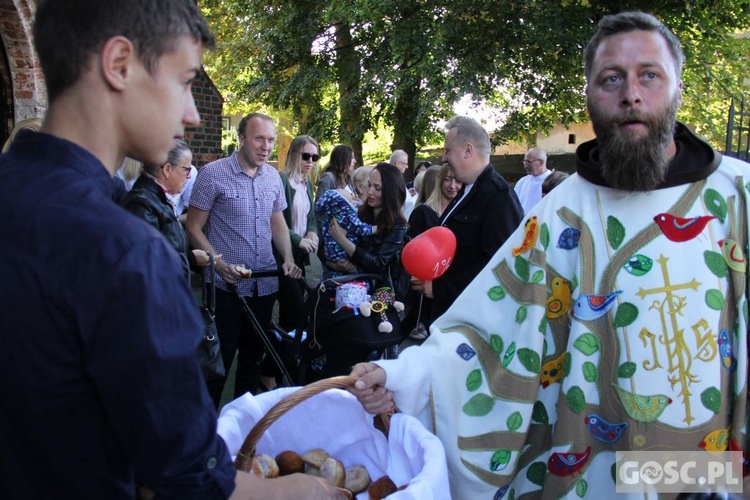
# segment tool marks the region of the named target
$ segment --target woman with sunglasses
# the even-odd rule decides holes
[[[308,135],[300,135],[295,138],[290,145],[284,165],[280,175],[287,203],[287,207],[283,212],[289,231],[295,263],[305,276],[305,265],[311,264],[309,255],[317,251],[319,238],[313,203],[313,185],[309,175],[320,158],[318,142]],[[290,331],[298,327],[304,315],[303,293],[300,280],[282,276],[279,280],[279,324],[283,329]]]
[[[166,162],[160,165],[143,165],[142,173],[122,200],[123,207],[151,225],[161,233],[177,251],[181,258],[186,279],[190,278],[190,269],[209,265],[208,254],[202,250],[189,250],[187,236],[175,208],[175,203],[172,197],[177,195],[182,191],[191,175],[192,152],[184,141],[178,140],[176,145],[169,153]]]

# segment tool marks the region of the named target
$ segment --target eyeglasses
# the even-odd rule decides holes
[[[185,175],[189,175],[191,171],[191,169],[188,165],[188,167],[181,166],[179,165],[175,165],[174,167],[182,169],[185,174]]]
[[[523,160],[523,164],[526,165],[530,165],[534,163],[534,162],[541,161],[540,159],[534,159],[532,160]]]
[[[320,154],[312,154],[304,152],[301,155],[303,161],[308,161],[312,159],[313,162],[317,162],[320,158]]]

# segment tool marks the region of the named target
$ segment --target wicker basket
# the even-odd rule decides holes
[[[438,439],[413,418],[402,415],[373,417],[367,414],[354,397],[344,391],[325,391],[352,387],[357,378],[346,376],[340,376],[321,380],[297,389],[281,389],[256,396],[246,395],[226,405],[219,419],[219,432],[236,458],[234,464],[238,470],[249,471],[255,453],[264,453],[272,456],[286,449],[293,449],[301,453],[320,446],[348,466],[360,464],[365,465],[373,479],[387,474],[399,485],[410,484],[393,498],[425,499],[450,497],[444,451]],[[320,432],[323,422],[329,424],[328,432]],[[366,492],[359,497],[368,498]]]
[[[271,408],[254,426],[246,438],[237,454],[234,464],[237,469],[243,471],[249,471],[251,467],[251,462],[256,450],[257,443],[269,427],[279,418],[300,403],[320,393],[330,389],[353,387],[356,377],[340,376],[321,380],[310,384],[289,395]],[[384,415],[380,417],[384,422],[388,422],[390,416]],[[386,425],[386,437],[387,435],[387,423]]]

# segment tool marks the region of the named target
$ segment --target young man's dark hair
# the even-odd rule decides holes
[[[179,35],[191,35],[207,49],[212,49],[215,44],[215,39],[193,1],[173,0],[41,0],[38,5],[33,29],[34,41],[46,82],[49,100],[53,100],[63,91],[79,79],[83,69],[89,62],[89,58],[99,50],[109,38],[120,35],[128,38],[133,44],[142,62],[149,72],[153,72],[161,55],[171,49],[171,44]]]

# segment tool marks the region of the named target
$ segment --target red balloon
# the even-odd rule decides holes
[[[453,232],[446,227],[436,226],[422,233],[406,244],[402,252],[402,262],[406,270],[413,276],[424,281],[434,280],[442,276],[449,267],[456,251],[456,238]]]

